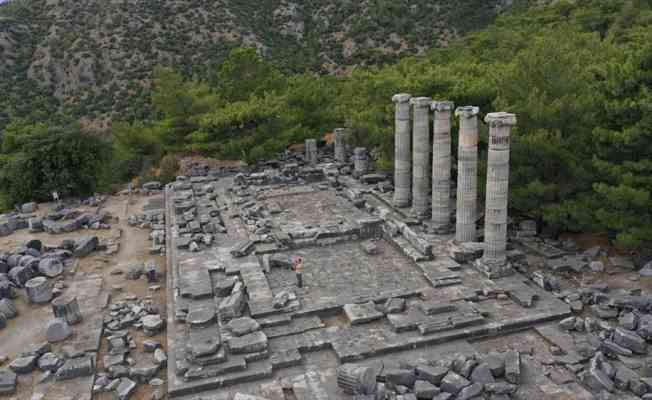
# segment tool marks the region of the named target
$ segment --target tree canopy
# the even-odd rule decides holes
[[[393,162],[393,94],[401,92],[480,107],[482,115],[494,111],[507,111],[517,114],[519,123],[513,133],[510,190],[511,213],[535,218],[560,231],[590,231],[610,234],[622,248],[636,249],[650,242],[652,230],[652,62],[652,1],[634,0],[615,2],[608,0],[563,1],[507,12],[486,29],[468,35],[445,48],[435,48],[392,64],[356,68],[343,75],[320,75],[310,72],[292,74],[281,72],[255,49],[234,48],[220,65],[205,74],[190,77],[175,69],[160,67],[155,70],[151,100],[156,118],[113,123],[112,163],[117,181],[146,173],[165,156],[166,174],[170,176],[175,154],[192,154],[253,161],[270,157],[290,144],[319,137],[336,127],[347,126],[351,142],[380,149],[380,165],[390,170]],[[48,155],[62,150],[65,165],[93,164],[84,158],[77,160],[55,142],[44,142],[48,153],[33,147],[45,140],[43,132],[62,132],[34,116],[22,114],[21,118],[8,122],[2,146],[4,156],[3,182],[14,182],[5,189],[12,199],[24,199],[31,194],[11,176],[24,166],[41,171],[60,168]],[[60,177],[36,178],[27,176],[36,198],[46,192]],[[86,171],[78,190],[91,190],[93,173]],[[481,125],[481,160],[486,158],[487,128]],[[394,11],[390,3],[383,3],[378,18]],[[46,158],[42,162],[32,159],[31,150]],[[75,136],[82,147],[89,140]]]

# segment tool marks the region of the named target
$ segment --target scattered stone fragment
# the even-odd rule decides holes
[[[413,387],[417,379],[414,369],[393,369],[385,372],[386,381],[391,383],[396,386],[403,386],[411,388]]]
[[[142,318],[142,324],[145,335],[150,336],[154,336],[161,331],[163,326],[163,322],[159,314],[152,315],[150,314]]]
[[[12,395],[16,393],[17,381],[17,377],[16,373],[6,369],[0,369],[0,395]]]
[[[612,380],[602,369],[603,365],[606,361],[602,353],[597,353],[591,360],[588,371],[585,372],[583,380],[586,385],[596,391],[605,390],[611,393],[614,389],[614,383]]]
[[[386,302],[384,306],[385,313],[390,314],[400,313],[404,311],[406,303],[406,302],[404,298],[389,298]]]
[[[231,320],[226,326],[226,327],[233,335],[238,336],[242,336],[251,333],[260,329],[260,326],[257,321],[251,318],[247,317],[242,317]]]
[[[628,312],[628,313],[623,314],[619,320],[619,322],[622,326],[623,328],[628,330],[633,331],[637,329],[638,321],[638,316],[632,312]]]
[[[166,354],[161,348],[157,348],[154,353],[154,359],[157,365],[164,367],[167,365],[167,361],[168,359]]]
[[[76,241],[74,251],[74,256],[79,258],[87,256],[97,248],[99,243],[99,240],[97,236],[88,236],[79,239]]]
[[[443,366],[434,366],[420,365],[416,367],[416,374],[419,379],[427,381],[435,385],[439,385],[444,377],[448,372],[449,369]]]
[[[233,354],[252,353],[260,352],[266,350],[268,344],[266,335],[262,331],[259,331],[239,337],[234,337],[229,339],[228,342],[229,349]]]
[[[458,400],[469,400],[475,398],[480,395],[483,391],[484,386],[479,383],[474,383],[466,387],[461,390],[456,398]]]
[[[493,383],[485,385],[485,392],[496,395],[510,395],[515,393],[517,389],[517,386],[512,384],[501,382],[496,382],[498,383]]]
[[[66,339],[72,335],[72,330],[70,326],[67,321],[61,318],[54,318],[48,323],[47,330],[46,334],[48,342],[53,343],[61,342]]]
[[[144,266],[141,264],[136,264],[128,266],[125,276],[125,278],[129,280],[138,280],[144,273]]]
[[[496,382],[487,363],[481,363],[474,368],[471,374],[470,379],[473,383],[478,383],[484,385]]]
[[[95,368],[92,356],[84,356],[82,357],[74,358],[66,360],[64,364],[56,371],[56,379],[57,381],[73,379],[85,376],[90,376],[95,372]]]
[[[19,357],[10,363],[9,368],[13,371],[18,374],[25,374],[30,373],[36,368],[37,357],[33,355],[28,355],[30,356],[25,356]]]
[[[48,352],[39,357],[38,362],[38,368],[42,371],[48,371],[55,372],[63,364],[63,360],[54,353]]]
[[[505,377],[508,382],[514,384],[518,384],[520,380],[521,368],[520,352],[513,350],[511,350],[505,353]]]
[[[646,263],[640,271],[639,269],[639,273],[641,277],[652,277],[652,261]]]
[[[38,266],[39,272],[49,278],[54,278],[62,274],[64,267],[62,263],[59,258],[53,257],[47,257],[40,260]]]
[[[37,304],[41,304],[48,303],[52,298],[52,288],[48,279],[42,276],[40,276],[31,279],[25,283],[25,288],[29,299],[31,303]]]
[[[4,299],[0,299],[0,313],[4,314],[5,317],[9,319],[15,318],[18,314],[18,310],[14,303],[11,299],[7,298],[2,298]]]
[[[364,252],[369,255],[375,255],[379,253],[379,249],[375,242],[372,241],[362,242],[361,246]]]
[[[414,385],[414,393],[418,399],[425,399],[430,400],[436,395],[442,391],[438,387],[427,381],[421,380],[417,380]]]
[[[159,341],[151,340],[152,339],[147,339],[143,341],[143,348],[145,352],[152,353],[158,348],[162,346],[161,345]]]
[[[126,400],[129,398],[136,388],[137,384],[133,381],[128,378],[121,378],[119,383],[115,390],[117,395],[118,400]]]
[[[210,307],[206,307],[204,308],[200,308],[194,309],[189,312],[186,317],[186,322],[192,326],[197,327],[202,327],[210,325],[215,321],[216,317],[215,313],[214,308]]]
[[[505,358],[503,353],[492,352],[483,357],[483,361],[487,364],[490,369],[492,374],[495,378],[499,378],[505,375]]]
[[[135,366],[136,362],[135,360],[129,365],[132,365],[129,371],[129,377],[137,382],[142,383],[146,383],[154,377],[158,373],[160,366],[152,363],[148,363],[139,366]]]
[[[599,273],[604,272],[605,268],[603,263],[600,261],[594,261],[589,264],[591,271],[595,273]]]
[[[444,392],[432,398],[434,399],[431,400],[452,400],[453,396],[452,394],[445,392]]]
[[[467,379],[460,375],[452,371],[449,371],[442,381],[440,386],[441,390],[452,394],[456,395],[463,389],[472,384]]]
[[[644,339],[639,336],[636,333],[619,328],[617,328],[614,333],[614,342],[619,345],[624,347],[638,354],[645,354],[647,351],[647,345]]]
[[[576,321],[576,317],[569,317],[564,319],[559,322],[559,325],[561,329],[569,331],[573,329],[574,329]]]
[[[362,304],[344,304],[343,309],[351,325],[362,324],[366,323],[382,318],[383,314],[377,310],[373,301]]]
[[[238,279],[237,277],[225,277],[224,279],[220,279],[216,284],[214,290],[216,296],[220,297],[224,297],[229,296],[235,284]]]
[[[285,307],[288,303],[290,299],[291,295],[291,294],[288,290],[283,290],[275,295],[273,301],[273,306],[275,309],[279,309]]]

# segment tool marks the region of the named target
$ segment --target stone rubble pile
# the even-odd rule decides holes
[[[437,400],[477,400],[481,399],[508,400],[516,393],[521,379],[521,356],[518,351],[496,352],[478,356],[457,355],[452,361],[444,360],[421,360],[413,364],[405,363],[398,369],[384,369],[377,374],[369,367],[364,367],[353,364],[343,364],[338,369],[337,384],[346,394],[357,395],[356,399]]]
[[[160,209],[161,210],[154,210],[135,215],[128,216],[128,224],[143,229],[149,229],[150,233],[149,238],[151,242],[149,253],[152,254],[165,254],[166,242],[165,217],[164,210]]]
[[[31,374],[33,372],[37,371],[36,382],[41,383],[51,380],[62,381],[93,375],[95,372],[95,363],[94,356],[83,352],[77,351],[68,346],[63,346],[63,354],[57,353],[52,349],[51,344],[46,342],[37,345],[30,351],[21,353],[8,365],[8,369],[0,369],[0,395],[6,395],[15,394],[17,389],[17,375]]]
[[[151,300],[139,299],[133,296],[127,296],[123,299],[112,303],[104,320],[105,326],[104,336],[108,344],[108,353],[102,360],[103,369],[96,374],[92,393],[113,392],[117,399],[126,400],[133,394],[139,384],[147,384],[156,388],[163,385],[164,381],[158,377],[160,371],[167,367],[167,356],[158,340],[146,338],[141,343],[137,343],[135,336],[129,331],[142,330],[145,336],[152,337],[160,334],[165,326],[165,321],[159,313],[159,309]],[[160,389],[155,389],[152,398],[161,399],[165,396]]]
[[[184,176],[179,176],[173,185],[174,193],[174,207],[178,231],[180,236],[177,242],[177,248],[196,252],[212,246],[217,234],[226,232],[224,221],[215,201],[218,196],[210,179],[206,177],[196,177],[188,178]]]
[[[567,294],[567,301],[579,302],[589,307],[590,315],[585,317],[577,316],[568,317],[559,322],[559,328],[574,337],[576,355],[561,355],[568,368],[577,373],[577,379],[603,399],[618,399],[618,391],[629,392],[644,399],[652,399],[652,361],[647,357],[649,344],[652,340],[652,296],[640,294],[638,290],[624,290],[611,292],[607,286],[598,284],[592,287],[582,288]]]
[[[5,327],[7,319],[13,318],[17,316],[16,308],[12,300],[18,296],[18,289],[24,288],[29,302],[36,304],[44,304],[61,295],[66,286],[65,282],[62,280],[64,272],[73,269],[75,258],[86,256],[103,247],[96,236],[85,236],[75,240],[65,240],[57,247],[42,244],[40,240],[30,240],[24,245],[6,252],[0,252],[0,329]]]

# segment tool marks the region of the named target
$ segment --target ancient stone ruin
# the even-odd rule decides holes
[[[0,347],[0,393],[35,399],[82,398],[221,400],[354,399],[377,400],[652,399],[652,365],[647,346],[652,339],[652,298],[645,290],[652,275],[652,263],[639,270],[631,259],[608,252],[607,247],[587,246],[541,234],[537,221],[508,216],[510,134],[517,121],[513,113],[489,113],[481,121],[479,108],[398,93],[392,99],[395,105],[395,159],[393,177],[378,169],[374,150],[354,146],[346,128],[335,128],[330,145],[314,137],[275,158],[249,166],[221,167],[196,161],[170,184],[149,183],[106,200],[124,216],[121,220],[102,209],[80,211],[71,207],[28,205],[0,218],[3,239],[20,238],[0,251],[0,336],[0,340],[30,344],[16,350]],[[479,198],[479,161],[487,158],[485,198]],[[489,135],[486,149],[478,144],[485,127]],[[49,229],[27,231],[39,221]],[[17,327],[38,325],[33,331]],[[55,235],[76,235],[61,240]]]

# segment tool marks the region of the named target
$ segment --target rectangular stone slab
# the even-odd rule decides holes
[[[260,331],[252,333],[239,337],[233,337],[228,340],[228,345],[230,352],[234,354],[251,353],[259,352],[265,350],[268,344],[266,335],[263,332]]]
[[[361,324],[367,323],[381,318],[383,317],[383,313],[375,309],[375,304],[372,302],[362,304],[348,304],[344,305],[343,309],[348,319],[352,325]]]

